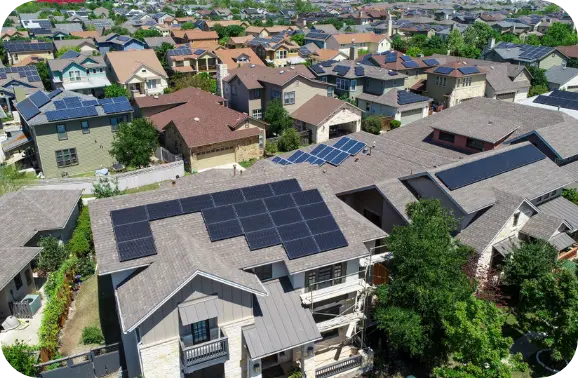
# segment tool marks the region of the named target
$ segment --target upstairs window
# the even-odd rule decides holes
[[[440,131],[439,134],[439,139],[453,144],[455,141],[455,135],[453,134],[442,131]]]
[[[253,273],[262,281],[264,281],[272,279],[272,264],[268,264],[259,267],[253,268]]]
[[[63,141],[61,140],[66,140],[68,139],[67,135],[67,131],[65,125],[61,124],[63,125],[57,125],[56,127],[58,138],[58,140]]]
[[[290,105],[295,104],[295,92],[293,91],[291,92],[284,92],[284,104],[286,105]]]
[[[471,138],[467,138],[466,142],[466,146],[469,148],[479,151],[483,151],[484,149],[484,142],[481,141],[476,139]]]
[[[88,134],[90,133],[88,121],[82,121],[81,124],[82,133],[84,134]]]

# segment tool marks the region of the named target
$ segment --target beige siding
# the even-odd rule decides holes
[[[19,63],[24,60],[31,57],[38,57],[46,59],[54,59],[54,56],[52,52],[46,52],[42,53],[12,53],[8,54],[9,56],[9,63],[13,65]]]
[[[560,53],[556,52],[553,54],[551,54],[539,62],[539,68],[546,70],[547,70],[553,66],[563,65],[561,63],[565,60]]]
[[[230,322],[253,317],[252,302],[252,294],[212,280],[203,277],[197,276],[181,290],[170,299],[150,317],[143,322],[139,328],[141,335],[143,344],[149,344],[190,333],[189,327],[183,327],[180,321],[178,310],[178,304],[205,296],[212,295],[217,295],[223,306],[224,316],[218,319],[219,326]]]
[[[465,87],[462,85],[463,77],[458,86],[458,78],[451,77],[447,77],[446,86],[440,86],[436,85],[436,75],[429,73],[427,83],[427,96],[432,98],[439,104],[443,104],[447,107],[451,107],[456,105],[463,101],[476,97],[483,97],[486,92],[486,84],[485,75],[478,75],[472,76],[472,82],[470,86]]]

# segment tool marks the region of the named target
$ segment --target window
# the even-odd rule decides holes
[[[346,79],[336,78],[336,85],[338,89],[346,91],[349,91],[350,84],[349,80]]]
[[[281,93],[280,91],[272,90],[271,93],[271,99],[281,99]]]
[[[100,68],[99,72],[102,73],[104,72],[104,68]]]
[[[65,125],[57,125],[56,128],[57,130],[58,140],[66,140],[68,139]]]
[[[484,144],[482,141],[475,139],[471,138],[467,138],[466,142],[466,146],[469,148],[474,149],[479,151],[483,151],[484,149]]]
[[[260,98],[261,96],[261,89],[255,89],[254,88],[253,93],[254,98]]]
[[[237,95],[237,89],[236,85],[233,85],[231,88],[232,95]]]
[[[146,73],[147,72],[146,69],[142,69],[141,71],[142,73]]]
[[[350,90],[353,91],[357,88],[356,87],[357,82],[354,78],[354,80],[351,80],[350,83]]]
[[[253,273],[262,281],[266,281],[267,280],[272,279],[272,264],[267,264],[269,265],[265,265],[257,267],[253,269]]]
[[[467,77],[463,79],[462,84],[463,87],[470,86],[471,86],[472,82],[472,77]],[[459,83],[458,84],[459,86]]]
[[[59,150],[55,151],[57,165],[59,168],[66,167],[78,164],[78,159],[77,157],[76,148],[72,148],[68,149]]]
[[[262,119],[262,109],[253,109],[252,112],[252,117],[256,119]]]
[[[125,116],[122,116],[118,117],[110,118],[111,128],[112,132],[116,132],[118,129],[118,125],[121,123],[125,122],[126,120]]]
[[[209,331],[209,320],[204,320],[191,324],[191,331],[193,340],[193,344],[197,344],[209,341],[210,336]]]
[[[332,88],[331,86],[327,88],[327,96],[332,98],[334,95],[334,91],[333,86]]]
[[[436,76],[436,84],[437,86],[441,86],[445,87],[447,83],[447,78],[445,77],[440,76]]]
[[[286,105],[290,105],[295,104],[295,92],[293,91],[291,92],[284,92],[284,104]]]
[[[455,135],[453,134],[441,131],[439,133],[439,139],[443,141],[449,142],[453,144],[455,141]]]
[[[518,211],[514,214],[513,221],[513,226],[516,227],[518,225],[520,214],[522,212]]]
[[[285,50],[278,50],[280,51],[276,51],[275,55],[276,59],[286,59],[287,57],[287,51]]]
[[[80,81],[81,79],[80,75],[80,71],[78,70],[74,70],[76,71],[69,71],[69,77],[70,81]]]
[[[305,276],[305,288],[307,292],[320,289],[325,287],[329,287],[343,282],[343,278],[346,273],[346,263],[338,263],[340,264],[331,265],[307,272]]]
[[[264,148],[264,136],[261,132],[259,135],[259,148],[262,149]]]
[[[14,277],[14,281],[16,288],[16,290],[19,290],[23,285],[23,284],[20,273],[19,273]]]
[[[322,77],[319,79],[323,82],[327,82],[327,77],[325,76],[323,77]]]
[[[156,89],[157,87],[157,79],[151,79],[153,80],[148,80],[146,81],[147,89]]]
[[[90,133],[88,121],[82,121],[81,124],[82,133],[84,134],[88,134]]]
[[[25,278],[28,286],[30,286],[32,283],[32,276],[31,271],[30,269],[26,269],[25,272]]]

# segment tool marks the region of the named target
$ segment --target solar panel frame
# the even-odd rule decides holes
[[[323,252],[336,249],[341,248],[348,246],[348,242],[341,230],[338,230],[316,235],[315,234],[314,239],[318,247],[320,252]]]
[[[304,238],[312,235],[307,224],[303,221],[299,222],[296,222],[277,227],[278,233],[282,242],[287,242],[292,240]]]
[[[202,195],[182,198],[179,201],[184,214],[187,214],[199,212],[205,209],[211,208],[215,206],[211,195],[209,194]]]
[[[284,242],[283,245],[286,251],[288,258],[291,260],[319,253],[320,250],[315,241],[314,237],[306,237],[306,238],[291,240],[293,241]]]
[[[328,207],[325,202],[318,203],[307,205],[301,206],[298,208],[301,215],[303,219],[308,220],[312,219],[326,216],[331,215],[331,213]]]
[[[138,222],[148,220],[148,216],[145,206],[138,206],[134,207],[115,210],[111,211],[110,214],[113,226],[118,226],[126,224]]]
[[[321,217],[308,220],[306,222],[307,225],[312,234],[315,235],[337,230],[339,230],[339,226],[332,215],[328,215],[330,216]]]
[[[40,111],[29,98],[24,99],[24,100],[17,104],[18,111],[21,113],[26,120],[29,120],[39,114],[40,114]]]
[[[407,68],[419,68],[420,66],[416,62],[412,61],[406,61],[402,62],[403,66]]]
[[[171,200],[158,203],[148,204],[146,206],[146,210],[148,214],[148,220],[151,221],[156,220],[182,215],[184,214],[179,200]]]
[[[462,67],[457,69],[464,75],[468,75],[480,73],[479,69],[476,67]]]
[[[292,196],[289,193],[284,195],[279,195],[272,197],[264,199],[264,202],[269,212],[281,210],[291,208],[296,206]]]
[[[233,205],[235,211],[238,217],[245,217],[252,216],[260,214],[267,213],[268,211],[262,199],[257,199],[245,202],[237,203]]]
[[[236,217],[235,219],[223,222],[215,223],[206,225],[210,240],[213,242],[216,241],[228,239],[239,236],[243,236],[243,231],[239,222]]]
[[[318,189],[310,189],[312,190],[303,191],[291,194],[292,197],[295,203],[299,206],[323,202],[323,198],[320,193]]]
[[[437,70],[434,70],[434,73],[443,74],[443,75],[447,75],[453,72],[454,68],[449,67],[445,67],[441,66],[435,69]]]
[[[156,248],[154,243],[154,239],[151,235],[151,237],[133,240],[125,242],[117,243],[117,248],[119,256],[119,261],[122,262],[155,255],[157,254]]]
[[[350,155],[349,153],[342,151],[340,151],[338,155],[335,156],[335,157],[328,161],[328,163],[333,164],[331,165],[337,166],[341,165]]]
[[[139,239],[147,237],[152,237],[152,233],[148,219],[144,221],[126,224],[114,227],[114,231],[115,237],[117,243],[125,242],[131,240]]]
[[[351,138],[344,136],[345,137],[341,137],[334,145],[333,143],[333,147],[339,149],[346,143],[350,140],[352,140]]]
[[[237,219],[237,214],[234,209],[233,205],[226,205],[222,206],[219,206],[211,208],[206,208],[201,211],[205,224],[209,225],[210,224],[228,221],[233,219]]]
[[[286,180],[275,182],[270,183],[271,188],[275,195],[287,194],[295,192],[298,192],[302,190],[297,180],[295,179]]]
[[[273,222],[269,213],[264,213],[262,214],[254,215],[252,216],[239,218],[240,223],[244,233],[253,232],[271,228],[274,226]]]
[[[274,211],[269,213],[273,222],[277,227],[282,226],[287,224],[299,222],[304,220],[298,208],[294,207],[293,208],[289,208],[277,211]]]
[[[278,233],[276,228],[271,228],[269,229],[261,230],[253,232],[245,233],[245,237],[249,247],[249,250],[253,251],[281,244],[281,240]]]
[[[54,101],[53,104],[57,110],[60,110],[68,108],[67,107],[63,100],[57,100],[59,101]]]
[[[423,62],[427,65],[431,67],[436,66],[438,66],[440,63],[435,59],[424,59]]]

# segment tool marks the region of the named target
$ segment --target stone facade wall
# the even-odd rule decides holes
[[[249,325],[254,324],[254,318],[250,317],[239,321],[232,322],[225,324],[220,324],[220,327],[224,334],[224,335],[228,337],[229,349],[229,360],[225,364],[225,374],[226,378],[243,378],[247,376],[247,354],[243,346],[242,327]]]
[[[182,377],[182,373],[180,357],[180,349],[179,338],[174,338],[162,342],[139,347],[140,351],[143,371],[143,375],[148,378]]]
[[[263,150],[259,150],[259,136],[244,139],[242,144],[240,143],[237,150],[236,158],[238,162],[244,161],[252,159],[257,159],[263,155]]]

